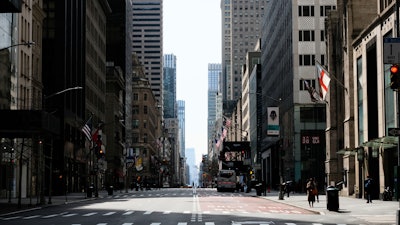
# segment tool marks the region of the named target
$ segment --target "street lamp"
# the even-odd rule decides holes
[[[44,96],[43,100],[43,104],[42,109],[45,110],[46,110],[45,105],[46,100],[53,97],[64,93],[67,92],[75,90],[80,90],[84,88],[80,86],[76,86],[74,87],[66,88],[66,89],[56,92],[46,96]],[[49,183],[49,197],[48,204],[52,204],[51,198],[52,194],[52,170],[53,170],[52,166],[52,162],[53,158],[52,159],[53,153],[53,141],[51,141],[50,158],[50,163],[49,168],[50,172]],[[43,194],[43,192],[40,193]],[[22,175],[21,173],[20,176]],[[41,158],[40,160],[42,160]],[[21,158],[22,160],[22,157]],[[43,180],[44,182],[44,179]],[[21,188],[21,185],[20,186]],[[20,192],[21,194],[21,191]]]
[[[49,95],[44,97],[45,101],[46,100],[54,96],[70,91],[74,90],[78,90],[83,89],[83,87],[77,86],[75,87],[73,87],[62,90]]]
[[[1,51],[11,48],[18,46],[21,46],[22,45],[30,47],[30,46],[35,45],[35,42],[31,41],[33,42],[25,42],[11,45],[7,47],[1,48],[0,51]]]

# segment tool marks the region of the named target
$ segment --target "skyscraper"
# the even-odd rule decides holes
[[[235,100],[241,96],[241,69],[243,64],[245,64],[246,56],[246,52],[253,50],[254,46],[261,35],[261,26],[264,16],[264,11],[268,0],[260,0],[256,1],[250,0],[237,1],[227,0],[221,0],[222,20],[222,80],[221,78],[223,98],[224,100]]]
[[[216,130],[215,126],[218,119],[221,119],[222,115],[222,105],[221,101],[222,97],[220,93],[220,87],[219,89],[221,73],[222,69],[221,68],[221,64],[214,64],[210,63],[208,66],[208,140],[208,148],[211,152],[213,148],[214,141],[217,137]]]
[[[133,17],[133,23],[132,44],[133,50],[137,55],[139,60],[144,67],[146,76],[150,80],[151,87],[159,104],[163,107],[163,67],[162,63],[163,59],[163,0],[132,0],[133,10],[132,9]]]
[[[180,149],[180,153],[181,157],[185,158],[185,101],[183,100],[177,100],[177,113],[179,124],[179,137]]]
[[[177,116],[176,103],[176,56],[172,54],[165,54],[164,57],[163,66],[164,64],[163,73],[163,93],[164,105],[163,103],[164,118],[176,118]]]

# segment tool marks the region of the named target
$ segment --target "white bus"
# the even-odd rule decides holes
[[[221,170],[218,172],[217,183],[217,190],[218,192],[225,191],[232,191],[232,192],[236,190],[236,186],[237,182],[236,173],[234,170]]]

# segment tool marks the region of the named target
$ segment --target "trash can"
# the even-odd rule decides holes
[[[109,186],[108,191],[108,195],[113,195],[113,186]]]
[[[257,196],[261,196],[262,190],[262,185],[263,184],[259,183],[255,185],[256,192]]]
[[[90,198],[92,197],[94,188],[93,186],[89,186],[87,192],[87,197]]]
[[[327,209],[330,211],[338,211],[339,207],[339,198],[338,193],[339,189],[333,186],[328,186],[326,190],[326,191]]]

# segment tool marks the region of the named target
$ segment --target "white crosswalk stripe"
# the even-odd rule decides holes
[[[50,215],[44,216],[41,218],[52,218],[57,216],[60,214],[52,214]]]
[[[36,218],[41,216],[39,215],[35,215],[31,216],[21,218],[26,220],[28,219],[31,219]]]
[[[109,216],[115,214],[117,212],[110,212],[103,214],[103,216]]]
[[[73,213],[69,213],[71,214],[66,214],[61,217],[71,217],[79,214]]]
[[[124,213],[122,214],[124,215],[130,215],[134,213],[134,211],[128,211]]]
[[[96,215],[98,213],[96,212],[91,212],[93,213],[88,213],[81,216],[89,217],[88,216]]]

